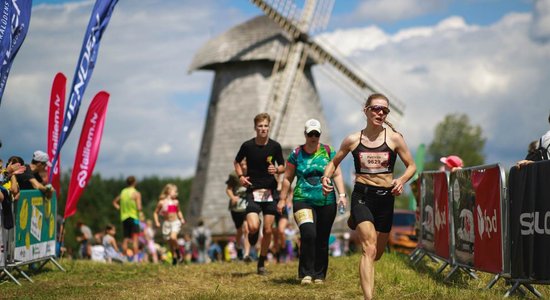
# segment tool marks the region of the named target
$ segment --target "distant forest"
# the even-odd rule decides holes
[[[126,177],[104,179],[98,174],[94,174],[81,196],[77,208],[77,213],[66,220],[65,227],[65,245],[74,251],[78,249],[78,244],[75,239],[77,221],[81,221],[92,229],[93,233],[102,232],[107,224],[112,224],[116,226],[117,230],[117,240],[122,241],[122,231],[119,211],[112,206],[112,201],[126,185]],[[172,183],[178,186],[180,206],[184,214],[188,204],[191,186],[192,182],[192,178],[183,179],[181,178],[161,178],[153,176],[143,178],[138,181],[137,189],[141,192],[142,196],[143,211],[147,219],[153,219],[153,212],[160,194],[164,186],[168,183]],[[65,207],[66,195],[70,178],[69,172],[62,175],[61,188],[62,192],[61,197],[58,201],[58,214],[63,216]]]

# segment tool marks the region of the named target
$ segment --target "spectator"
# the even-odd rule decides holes
[[[158,261],[158,255],[157,248],[154,241],[155,232],[153,227],[153,223],[152,220],[148,219],[146,221],[146,225],[144,229],[144,236],[147,249],[148,253],[151,258],[153,263],[157,263]]]
[[[122,249],[125,254],[136,255],[135,260],[131,260],[136,262],[139,251],[139,246],[138,239],[140,230],[139,225],[139,213],[142,209],[141,194],[136,188],[137,182],[135,176],[129,176],[126,181],[127,185],[113,201],[113,205],[118,211],[119,209],[123,228],[123,238]],[[133,251],[128,251],[128,242],[132,241]]]
[[[527,156],[524,160],[518,161],[516,165],[519,167],[533,162],[534,161],[548,160],[550,157],[550,129],[535,143],[537,144],[533,145],[533,142],[530,144]],[[550,123],[550,113],[547,121]],[[532,146],[535,149],[531,149]]]
[[[222,261],[222,250],[220,246],[217,241],[215,241],[211,243],[208,249],[208,255],[210,259],[210,261],[214,262],[217,261]]]
[[[159,200],[154,212],[155,225],[160,228],[159,214],[163,215],[164,220],[162,224],[162,234],[165,240],[168,244],[173,258],[172,264],[175,266],[180,258],[177,241],[178,235],[183,224],[185,224],[185,220],[179,206],[179,202],[177,198],[178,194],[177,186],[173,184],[167,184],[159,197]]]
[[[453,155],[448,155],[450,156],[440,158],[440,162],[443,163],[442,170],[447,171],[453,172],[459,169],[461,169],[464,165],[462,160],[459,156]]]
[[[93,235],[91,229],[81,221],[78,221],[77,224],[78,234],[76,238],[77,242],[81,243],[80,244],[80,248],[79,253],[82,259],[91,259],[92,251],[92,241]]]
[[[194,228],[192,234],[194,243],[197,247],[198,255],[197,261],[200,263],[206,263],[208,258],[207,253],[207,249],[208,251],[211,241],[211,234],[210,230],[204,225],[204,221],[200,220],[198,223],[198,227]]]
[[[25,165],[26,169],[23,173],[17,175],[17,181],[21,190],[33,189],[37,189],[44,193],[47,198],[51,198],[53,189],[51,184],[46,184],[43,179],[40,173],[46,171],[50,164],[48,155],[44,152],[39,150],[34,152],[30,165]]]
[[[113,261],[121,263],[125,261],[124,255],[120,252],[115,238],[116,232],[116,228],[110,224],[105,227],[105,233],[102,239],[102,243],[104,248],[105,260],[109,263]]]

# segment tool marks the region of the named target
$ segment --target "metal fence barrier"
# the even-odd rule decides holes
[[[51,262],[60,270],[65,271],[55,259],[56,249],[57,226],[56,222],[57,208],[57,199],[54,193],[51,199],[46,198],[39,190],[22,190],[18,201],[14,202],[13,208],[14,226],[9,230],[4,228],[4,222],[0,222],[2,224],[0,232],[1,251],[0,256],[0,281],[6,276],[18,285],[22,284],[11,274],[16,271],[30,282],[34,281],[21,269],[24,266],[33,264],[35,270],[40,270],[46,263]]]

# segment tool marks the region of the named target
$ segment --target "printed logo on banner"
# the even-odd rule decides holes
[[[466,209],[462,209],[459,216],[460,218],[460,222],[461,226],[458,230],[457,234],[461,240],[472,243],[474,243],[475,239],[474,228],[474,219],[473,214],[470,210]]]
[[[520,216],[520,223],[522,227],[521,230],[521,235],[534,235],[535,233],[541,235],[550,235],[550,211],[547,211],[543,217],[541,212],[523,213]]]
[[[426,218],[425,217],[424,228],[425,228],[427,233],[433,234],[434,232],[434,217],[433,208],[429,205],[428,204],[425,208]]]
[[[459,182],[457,178],[455,178],[453,185],[453,199],[455,202],[459,202],[460,196],[460,187]]]
[[[42,224],[43,216],[39,209],[38,209],[34,206],[33,205],[32,209],[31,228],[30,226],[31,234],[39,241],[41,241]]]
[[[447,222],[447,219],[445,214],[445,210],[440,210],[438,205],[436,201],[435,206],[435,225],[438,231],[442,229],[446,226]]]
[[[487,233],[488,238],[491,238],[491,232],[496,233],[497,233],[497,214],[496,209],[493,209],[493,213],[491,217],[487,214],[487,210],[482,211],[481,207],[478,204],[477,206],[478,226],[478,230],[480,238],[483,239],[483,238],[484,233]]]

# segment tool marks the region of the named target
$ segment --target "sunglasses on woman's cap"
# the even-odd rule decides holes
[[[320,132],[313,130],[314,131],[309,131],[311,132],[305,134],[309,137],[320,137],[321,133],[320,135]]]
[[[379,113],[381,110],[385,116],[386,115],[390,113],[390,109],[387,107],[380,105],[371,105],[373,106],[368,106],[367,109],[376,112],[374,113]]]

